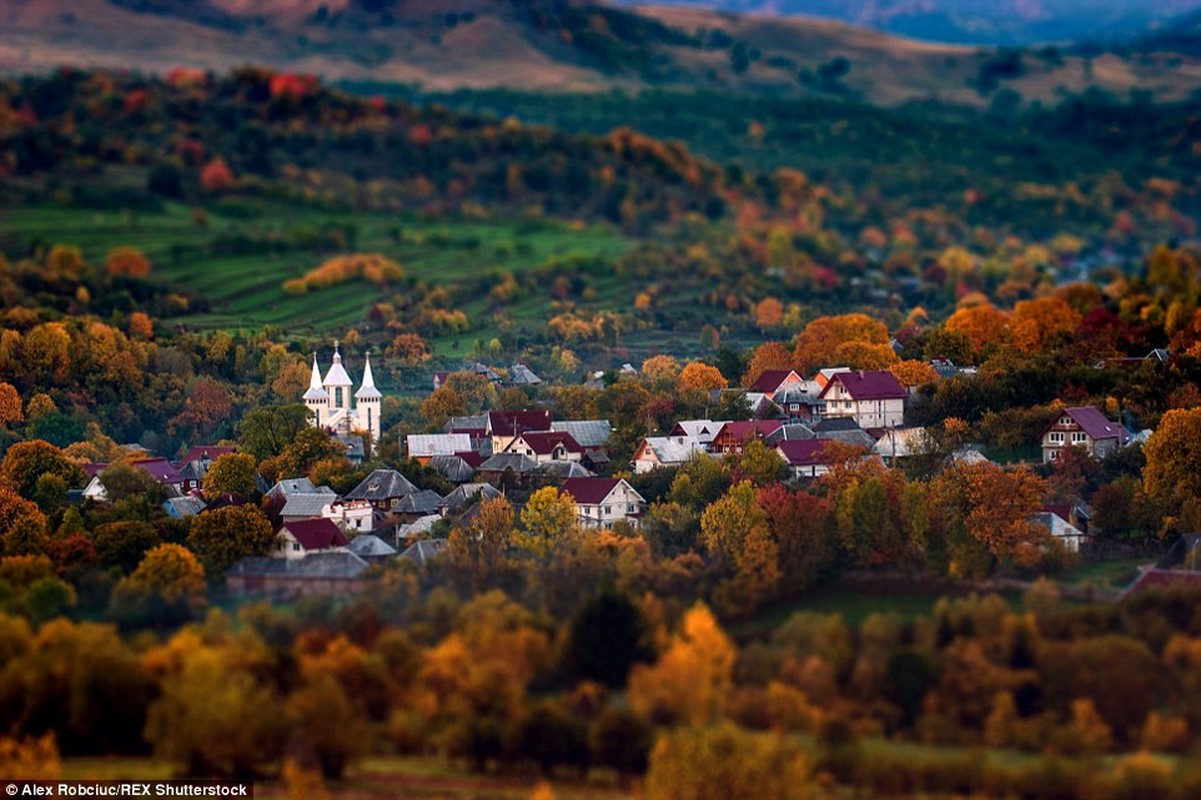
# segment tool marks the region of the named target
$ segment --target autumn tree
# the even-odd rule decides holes
[[[749,388],[766,372],[775,370],[784,371],[791,370],[793,362],[793,352],[787,345],[781,342],[766,342],[756,348],[752,354],[745,373],[742,378],[742,385]]]
[[[958,309],[943,325],[946,331],[964,336],[970,344],[974,354],[978,355],[987,345],[1002,342],[1009,334],[1009,315],[988,303]]]
[[[1058,340],[1075,333],[1081,324],[1082,316],[1061,297],[1055,295],[1017,302],[1010,320],[1011,334],[1014,345],[1024,353],[1034,353],[1054,345]]]
[[[728,382],[717,368],[703,363],[694,361],[685,365],[679,374],[676,381],[676,391],[683,395],[693,395],[697,393],[727,388]]]
[[[838,348],[853,342],[862,345],[888,346],[889,336],[887,326],[860,312],[836,316],[819,317],[808,324],[798,337],[793,356],[793,364],[806,374],[818,368],[838,365]],[[861,351],[847,348],[843,351],[850,356]]]
[[[1144,447],[1146,462],[1143,478],[1147,494],[1175,513],[1188,503],[1201,496],[1201,408],[1169,410],[1161,419],[1156,431]]]
[[[931,482],[929,491],[932,513],[943,525],[952,561],[950,567],[953,574],[989,574],[998,563],[1007,562],[1029,565],[1041,560],[1051,540],[1049,531],[1030,520],[1043,504],[1046,493],[1046,483],[1027,468],[1007,470],[988,461],[975,464],[964,464],[945,470]]]
[[[316,464],[331,459],[345,459],[346,450],[344,446],[324,431],[310,426],[306,426],[296,433],[292,442],[285,447],[279,458],[280,477],[307,476]]]
[[[8,427],[23,421],[24,417],[20,395],[14,386],[6,382],[0,382],[0,427]]]
[[[704,605],[696,605],[686,613],[679,632],[654,665],[635,665],[631,671],[628,688],[628,697],[631,710],[657,723],[711,724],[721,717],[725,698],[731,687],[736,650],[709,610]]]
[[[105,264],[105,270],[108,275],[144,279],[150,274],[151,264],[149,260],[139,249],[127,246],[111,249],[107,254]]]
[[[215,194],[221,193],[233,188],[235,181],[233,173],[223,159],[218,157],[211,160],[201,171],[200,182],[205,191]]]
[[[561,494],[557,488],[551,486],[537,490],[530,497],[520,514],[521,527],[514,541],[522,548],[539,557],[545,558],[556,549],[569,542],[581,532],[580,523],[573,499],[568,494]]]
[[[200,514],[193,519],[187,538],[187,545],[202,561],[209,575],[216,577],[221,575],[236,562],[244,557],[268,555],[275,545],[275,534],[267,517],[255,505],[245,504],[238,506],[228,506]]]
[[[26,498],[32,498],[36,490],[38,478],[48,474],[57,476],[67,483],[69,487],[81,487],[85,479],[82,469],[63,454],[62,450],[43,440],[32,440],[14,444],[9,448],[0,464],[0,485],[6,486]]]
[[[194,382],[189,390],[182,410],[172,421],[171,425],[178,428],[193,429],[204,435],[211,435],[218,425],[228,420],[232,411],[232,397],[229,390],[219,382],[205,377]]]
[[[43,552],[48,540],[46,533],[46,518],[35,503],[22,497],[10,489],[0,486],[0,551],[5,555],[35,554]]]
[[[811,783],[808,761],[799,749],[777,734],[747,731],[727,722],[718,726],[677,728],[662,735],[653,748],[645,784],[645,795],[648,800],[725,800],[729,798],[761,798],[765,800],[803,800],[811,795],[807,788]]]
[[[183,773],[198,777],[253,778],[278,757],[284,738],[286,722],[278,695],[249,667],[247,654],[234,645],[209,645],[201,643],[193,633],[181,632],[164,648],[167,652],[150,654],[150,660],[162,663],[161,696],[151,705],[146,722],[146,738],[153,746],[156,757],[176,765]]]
[[[456,563],[463,567],[486,573],[494,571],[506,561],[513,540],[514,510],[505,497],[481,500],[479,507],[466,524],[457,525],[452,531],[450,537],[450,552]]]
[[[112,609],[115,616],[124,620],[156,624],[171,624],[183,621],[197,614],[206,603],[204,568],[192,553],[180,545],[162,544],[150,550],[135,570],[116,585],[112,598]]]
[[[463,397],[453,388],[444,384],[432,392],[422,403],[420,409],[421,416],[432,426],[439,427],[443,425],[453,417],[465,415],[467,411],[467,405]]]
[[[604,593],[589,600],[576,614],[569,625],[563,656],[564,664],[572,675],[578,679],[594,680],[604,685],[619,688],[625,685],[630,669],[635,663],[648,661],[652,655],[647,646],[647,624],[639,608],[624,595],[612,593]]]
[[[935,382],[941,377],[927,361],[906,360],[891,364],[888,369],[902,386],[909,388]]]
[[[648,383],[656,386],[667,387],[673,386],[682,369],[676,359],[668,355],[657,355],[649,358],[644,361],[641,368],[641,373]]]
[[[206,499],[211,500],[224,494],[236,494],[247,498],[257,491],[255,476],[257,464],[253,456],[247,453],[235,453],[222,453],[211,464],[204,478],[203,491]]]

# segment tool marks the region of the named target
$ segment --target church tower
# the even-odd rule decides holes
[[[326,375],[324,381],[324,388],[328,395],[328,414],[331,418],[339,411],[343,412],[342,417],[346,416],[351,408],[350,393],[352,382],[342,363],[338,342],[336,340],[332,366]]]
[[[303,395],[304,402],[313,416],[315,426],[319,428],[324,427],[328,413],[329,397],[323,386],[317,362],[316,352],[314,353],[311,379],[309,388]]]
[[[378,446],[381,435],[380,413],[382,396],[375,386],[369,358],[366,354],[362,384],[360,388],[355,394],[355,404],[358,427],[370,433],[372,447]]]

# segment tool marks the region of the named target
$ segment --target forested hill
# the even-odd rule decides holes
[[[235,0],[24,0],[0,4],[0,72],[48,71],[62,64],[140,70],[162,74],[177,66],[228,71],[252,60],[276,69],[318,75],[327,80],[350,79],[408,83],[439,92],[457,88],[512,87],[558,92],[663,87],[780,94],[858,97],[883,106],[928,99],[984,106],[1003,87],[1048,104],[1092,86],[1121,93],[1141,88],[1160,100],[1182,100],[1194,89],[1201,61],[1196,54],[1080,54],[1047,47],[1003,51],[914,41],[835,21],[748,15],[681,7],[619,7],[587,0],[414,0],[273,0],[251,3]]]
[[[722,215],[729,199],[760,192],[756,185],[730,186],[721,167],[695,157],[682,145],[665,143],[622,129],[603,136],[574,135],[430,107],[420,108],[401,102],[356,98],[320,85],[315,79],[248,68],[220,78],[196,71],[176,70],[161,80],[64,69],[47,78],[0,82],[0,169],[8,174],[2,191],[10,201],[44,199],[49,175],[84,202],[91,193],[103,194],[105,202],[136,206],[162,198],[211,199],[237,182],[242,193],[373,210],[475,211],[505,209],[577,219],[602,219],[630,225],[651,225],[693,212],[714,218]]]

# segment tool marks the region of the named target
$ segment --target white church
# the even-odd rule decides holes
[[[382,395],[375,387],[369,357],[365,357],[363,378],[360,388],[354,394],[354,403],[352,408],[351,399],[352,380],[343,365],[336,341],[332,365],[323,380],[318,367],[317,357],[314,352],[310,386],[302,398],[312,414],[313,424],[317,427],[329,430],[337,435],[347,436],[356,431],[369,432],[372,444],[380,442],[381,430],[380,416]]]

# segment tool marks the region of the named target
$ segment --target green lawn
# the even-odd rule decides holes
[[[162,215],[52,207],[0,208],[0,234],[4,248],[23,252],[37,245],[68,244],[79,246],[90,263],[101,263],[109,249],[125,244],[139,248],[155,262],[155,277],[171,287],[208,298],[212,311],[180,320],[197,328],[258,329],[268,325],[281,326],[291,335],[336,334],[349,328],[370,329],[365,313],[372,302],[393,297],[395,289],[380,290],[357,281],[293,297],[282,292],[282,281],[300,276],[323,261],[330,254],[296,250],[283,253],[220,255],[210,249],[220,238],[241,235],[256,241],[291,240],[299,231],[327,224],[351,224],[358,230],[354,250],[382,253],[400,262],[411,277],[432,284],[453,285],[499,268],[518,273],[559,257],[599,256],[607,262],[624,251],[633,243],[605,226],[573,227],[549,222],[444,220],[430,221],[410,215],[326,211],[292,206],[271,207],[247,220],[209,212],[203,225],[197,223],[190,208],[171,204]],[[551,304],[548,287],[515,300],[507,312],[520,326],[542,326]],[[597,269],[591,277],[598,307],[627,307],[633,299],[608,269]],[[484,293],[477,293],[461,304],[474,328],[460,337],[467,342],[496,335],[497,330],[488,315]],[[436,349],[448,352],[453,336],[435,339]]]
[[[1077,586],[1091,585],[1103,588],[1121,589],[1128,585],[1137,577],[1140,568],[1155,560],[1142,555],[1138,557],[1113,560],[1083,565],[1056,578],[1058,582],[1068,585]]]

